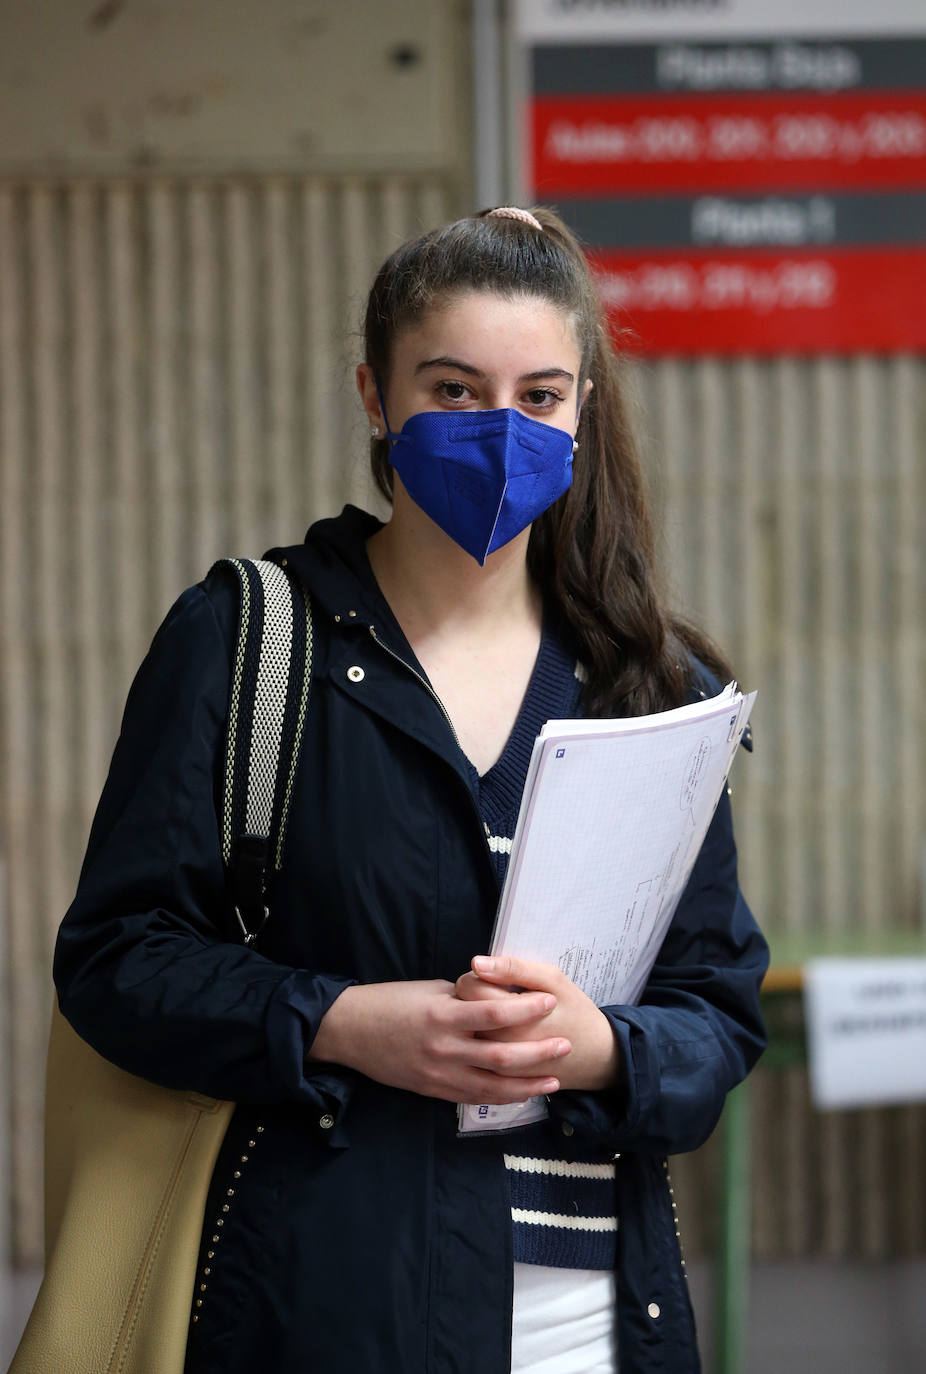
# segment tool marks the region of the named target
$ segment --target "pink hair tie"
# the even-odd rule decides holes
[[[530,211],[518,207],[506,206],[496,208],[489,211],[487,217],[496,217],[512,219],[521,221],[542,232],[544,227]]]

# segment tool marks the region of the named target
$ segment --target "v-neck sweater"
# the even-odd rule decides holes
[[[613,1269],[616,1261],[615,1168],[613,1156],[583,1149],[582,1143],[565,1137],[548,1121],[506,1135],[505,1162],[509,1177],[515,1262],[575,1269]],[[570,718],[578,715],[581,686],[575,658],[553,625],[545,623],[536,663],[512,732],[497,762],[482,776],[467,762],[500,884],[504,882],[534,740],[547,720]]]
[[[573,1136],[566,1136],[550,1120],[506,1134],[504,1157],[509,1184],[515,1262],[575,1269],[613,1269],[617,1264],[617,1235],[615,1161],[612,1154],[591,1150]],[[485,829],[487,841],[500,886],[504,883],[533,744],[547,720],[573,718],[580,713],[581,669],[559,626],[545,614],[538,655],[514,725],[498,760],[482,775],[460,750]],[[360,573],[379,605],[380,613],[409,664],[427,680],[427,676],[376,581],[368,560],[364,558]]]

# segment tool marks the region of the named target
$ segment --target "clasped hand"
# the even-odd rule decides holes
[[[593,1003],[557,968],[530,960],[474,958],[473,969],[453,983],[438,979],[359,985],[346,988],[326,1012],[308,1055],[309,1059],[344,1064],[379,1082],[427,1096],[455,1102],[499,1104],[519,1102],[566,1087],[594,1089],[609,1085],[616,1073],[616,1043],[608,1021]]]
[[[607,1019],[591,999],[555,965],[507,956],[478,956],[472,960],[472,970],[456,980],[456,994],[461,1000],[492,1001],[513,996],[521,998],[539,990],[556,999],[553,1006],[540,1020],[481,1033],[497,1043],[530,1040],[545,1043],[550,1037],[561,1036],[568,1048],[560,1051],[563,1060],[546,1066],[557,1077],[559,1087],[590,1090],[605,1088],[615,1081],[617,1070],[617,1042]]]

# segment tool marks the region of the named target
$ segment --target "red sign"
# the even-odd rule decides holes
[[[918,19],[897,9],[899,0],[882,0],[886,30],[879,33],[874,20],[847,32],[830,4],[825,32],[815,31],[808,14],[816,4],[785,7],[780,22],[792,32],[769,36],[763,7],[750,0],[732,0],[731,16],[738,25],[725,34],[721,14],[651,27],[617,12],[522,0],[519,12],[529,42],[530,97],[525,124],[525,177],[534,199],[556,205],[591,251],[616,338],[627,349],[649,353],[757,353],[926,349],[926,12]]]
[[[849,249],[826,252],[729,252],[592,253],[600,288],[610,316],[615,340],[622,350],[649,353],[794,353],[828,351],[891,351],[922,347],[926,341],[921,325],[926,295],[926,248],[905,249]]]
[[[736,190],[835,189],[926,186],[926,88],[921,92],[783,96],[728,95],[624,98],[617,96],[538,98],[533,102],[531,180],[539,199],[577,194]]]

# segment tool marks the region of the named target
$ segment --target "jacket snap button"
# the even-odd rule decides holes
[[[653,1319],[657,1319],[660,1315],[660,1308],[658,1304],[654,1303],[650,1303],[647,1309],[648,1315]]]
[[[329,1113],[324,1113],[319,1119],[319,1126],[324,1130],[329,1130],[335,1125],[335,1119],[333,1114]]]
[[[351,666],[347,671],[347,675],[350,681],[355,682],[359,682],[363,681],[365,674],[364,670],[358,666]]]
[[[572,1124],[567,1121],[561,1122],[561,1131],[564,1136],[571,1137],[574,1133],[574,1128]]]

